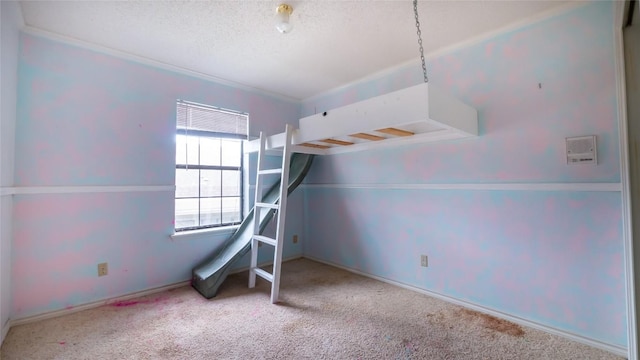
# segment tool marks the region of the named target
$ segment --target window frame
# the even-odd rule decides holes
[[[244,194],[245,186],[244,181],[245,171],[244,146],[248,136],[241,134],[234,134],[190,129],[186,128],[179,128],[177,123],[176,130],[176,152],[178,144],[177,138],[179,135],[190,136],[194,136],[198,138],[198,152],[197,165],[188,163],[187,156],[182,163],[175,159],[175,169],[191,169],[198,171],[198,196],[184,197],[177,197],[174,191],[174,207],[177,207],[177,200],[184,199],[198,199],[197,217],[198,225],[179,228],[177,228],[177,221],[176,212],[174,208],[174,233],[177,235],[192,232],[210,231],[220,229],[239,226],[244,220],[245,216],[245,211],[244,207],[245,198]],[[218,139],[222,140],[229,139],[238,140],[239,144],[239,156],[240,162],[238,166],[222,165],[222,158],[219,165],[200,165],[201,160],[200,147],[202,138]],[[216,170],[221,171],[220,196],[202,196],[202,179],[200,173],[201,170]],[[200,225],[202,217],[201,199],[220,199],[220,223],[204,225]],[[239,194],[236,196],[224,196],[223,192],[222,171],[237,171],[239,179]],[[239,197],[239,221],[223,222],[222,214],[224,210],[222,206],[222,199]],[[187,106],[194,106],[213,111],[217,111],[244,116],[247,122],[247,127],[249,122],[248,114],[220,108],[178,100],[176,104],[176,110],[180,105]],[[223,146],[220,142],[220,149],[221,155]],[[177,188],[177,180],[174,175],[174,180]]]

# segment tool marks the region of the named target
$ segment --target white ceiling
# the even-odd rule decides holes
[[[316,1],[295,0],[287,2],[295,8],[290,20],[294,30],[288,34],[280,34],[275,28],[275,8],[281,1],[239,1],[21,1],[25,23],[28,28],[46,31],[92,44],[164,63],[247,86],[297,99],[304,99],[399,65],[415,60],[417,73],[421,73],[412,1]],[[425,53],[431,53],[543,14],[577,3],[573,1],[420,1],[418,5]]]

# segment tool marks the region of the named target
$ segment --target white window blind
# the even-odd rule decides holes
[[[223,136],[246,139],[248,132],[248,115],[246,114],[183,101],[177,101],[177,129],[183,130],[187,133],[192,131],[196,132],[200,131],[212,133]]]

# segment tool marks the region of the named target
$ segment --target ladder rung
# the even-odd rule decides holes
[[[260,268],[256,268],[258,267],[252,269],[255,273],[257,275],[263,278],[268,281],[273,282],[273,275],[270,273]]]
[[[280,168],[275,168],[273,169],[267,169],[259,170],[258,173],[259,175],[278,174],[282,173],[282,169]]]
[[[275,209],[279,209],[279,204],[276,204],[268,203],[259,202],[254,205],[257,207],[268,208]]]
[[[276,239],[271,238],[266,236],[260,235],[254,235],[253,237],[254,239],[267,244],[271,245],[275,247],[277,243]]]

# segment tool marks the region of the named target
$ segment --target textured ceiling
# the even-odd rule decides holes
[[[291,18],[293,32],[281,35],[275,28],[275,9],[279,1],[25,1],[21,2],[25,23],[28,27],[45,31],[164,63],[296,99],[304,99],[415,59],[420,74],[416,31],[411,1],[288,1],[295,8]],[[418,4],[425,51],[430,53],[539,15],[567,5],[567,1],[422,1]]]

